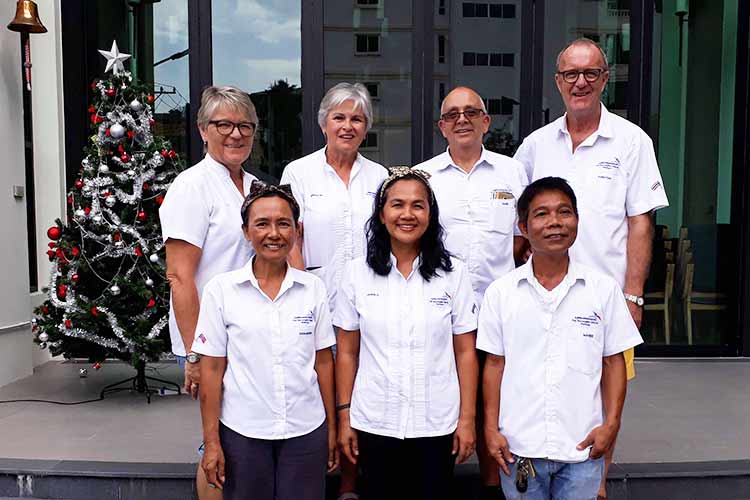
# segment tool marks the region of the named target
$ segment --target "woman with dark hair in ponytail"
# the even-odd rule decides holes
[[[334,310],[334,323],[338,328],[336,370],[340,450],[351,460],[360,463],[365,482],[363,490],[369,499],[414,499],[435,500],[451,498],[451,486],[454,464],[464,462],[475,448],[475,402],[478,374],[475,346],[477,309],[467,271],[460,261],[452,259],[444,246],[438,208],[425,171],[396,166],[377,191],[373,212],[367,227],[367,256],[348,263],[344,271]]]

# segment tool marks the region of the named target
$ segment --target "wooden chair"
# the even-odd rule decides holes
[[[726,310],[728,307],[726,301],[726,294],[715,292],[702,292],[693,290],[693,284],[695,273],[695,264],[692,260],[692,253],[687,252],[684,264],[684,277],[682,285],[682,296],[686,329],[687,331],[688,345],[692,345],[693,341],[692,328],[692,315],[693,311],[713,311]]]
[[[647,302],[644,306],[644,311],[663,311],[665,339],[665,345],[670,345],[671,309],[671,299],[674,287],[675,271],[674,257],[670,251],[665,254],[665,261],[664,286],[662,290],[645,293],[644,298]],[[651,301],[657,301],[652,303],[647,303]]]

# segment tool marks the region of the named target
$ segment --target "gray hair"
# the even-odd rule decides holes
[[[202,91],[201,104],[197,114],[197,123],[200,128],[205,128],[219,108],[225,108],[242,113],[257,127],[258,123],[258,119],[256,109],[250,98],[249,94],[235,87],[229,86],[209,86]]]
[[[369,131],[372,126],[373,109],[370,95],[366,87],[360,83],[353,83],[342,82],[330,88],[321,101],[318,113],[318,120],[319,126],[324,129],[328,115],[332,109],[348,100],[352,100],[355,105],[355,109],[359,109],[365,116],[367,131]]]
[[[560,71],[560,62],[563,55],[570,47],[578,45],[587,45],[596,48],[599,52],[602,58],[604,65],[603,69],[609,70],[609,66],[608,59],[604,51],[599,44],[589,38],[581,37],[571,42],[564,47],[558,54],[556,61],[556,69]]]

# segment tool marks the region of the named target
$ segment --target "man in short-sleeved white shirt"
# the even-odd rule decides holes
[[[200,298],[204,285],[217,274],[236,269],[246,264],[253,253],[252,247],[245,238],[241,228],[242,222],[240,211],[244,198],[231,179],[229,170],[207,154],[203,160],[178,175],[171,185],[159,210],[163,241],[166,243],[168,239],[181,240],[201,249],[201,258],[195,273],[195,284]],[[169,325],[172,350],[175,355],[184,357],[186,352],[172,304],[170,308]],[[249,192],[250,184],[257,178],[244,171],[242,180],[245,193]]]
[[[524,265],[496,281],[487,290],[479,318],[477,348],[489,352],[483,376],[485,399],[485,430],[489,450],[506,473],[502,477],[503,489],[508,500],[521,498],[516,486],[518,474],[523,474],[521,463],[530,463],[535,472],[527,474],[528,490],[521,496],[527,500],[596,499],[604,466],[603,454],[616,438],[625,397],[626,373],[622,352],[642,343],[619,286],[611,277],[579,263],[567,251],[576,239],[578,218],[575,196],[567,183],[559,177],[547,177],[530,184],[519,200],[519,226],[531,244],[532,258]]]
[[[333,308],[344,265],[353,259],[365,254],[366,244],[365,225],[372,213],[374,197],[378,188],[388,174],[384,167],[358,154],[351,171],[348,188],[326,159],[326,148],[322,149],[290,163],[284,170],[280,183],[289,184],[300,207],[300,222],[304,224],[304,235],[302,253],[306,269],[323,278],[329,295],[330,304]]]
[[[420,258],[414,260],[412,273],[406,279],[397,269],[396,259],[392,256],[392,270],[387,276],[376,275],[363,256],[346,264],[334,312],[333,325],[346,331],[360,331],[359,363],[350,408],[350,422],[352,428],[373,434],[401,439],[443,436],[455,432],[458,421],[460,406],[459,383],[452,336],[475,332],[477,312],[465,266],[454,258],[452,272],[437,271],[437,275],[427,282],[419,272]]]
[[[484,149],[482,142],[483,136],[489,129],[490,119],[482,99],[475,91],[466,87],[458,87],[449,93],[442,102],[439,128],[449,144],[446,151],[417,166],[431,174],[430,182],[438,202],[441,222],[445,230],[445,242],[447,250],[467,264],[477,304],[481,304],[484,292],[491,282],[515,268],[514,244],[521,245],[523,240],[517,230],[515,203],[527,183],[527,177],[522,164],[512,158]]]
[[[319,427],[325,419],[325,412],[314,366],[316,351],[331,347],[335,342],[325,285],[315,276],[289,267],[276,298],[272,301],[261,289],[249,261],[243,268],[216,276],[205,287],[201,300],[201,308],[192,349],[195,353],[215,357],[225,357],[229,360],[223,379],[221,423],[245,437],[265,440],[286,439],[305,435]]]

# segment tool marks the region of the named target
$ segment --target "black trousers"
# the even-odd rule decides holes
[[[453,434],[435,437],[403,439],[382,436],[358,431],[359,459],[363,477],[362,492],[362,500],[452,500],[452,483],[455,458],[452,454]]]

